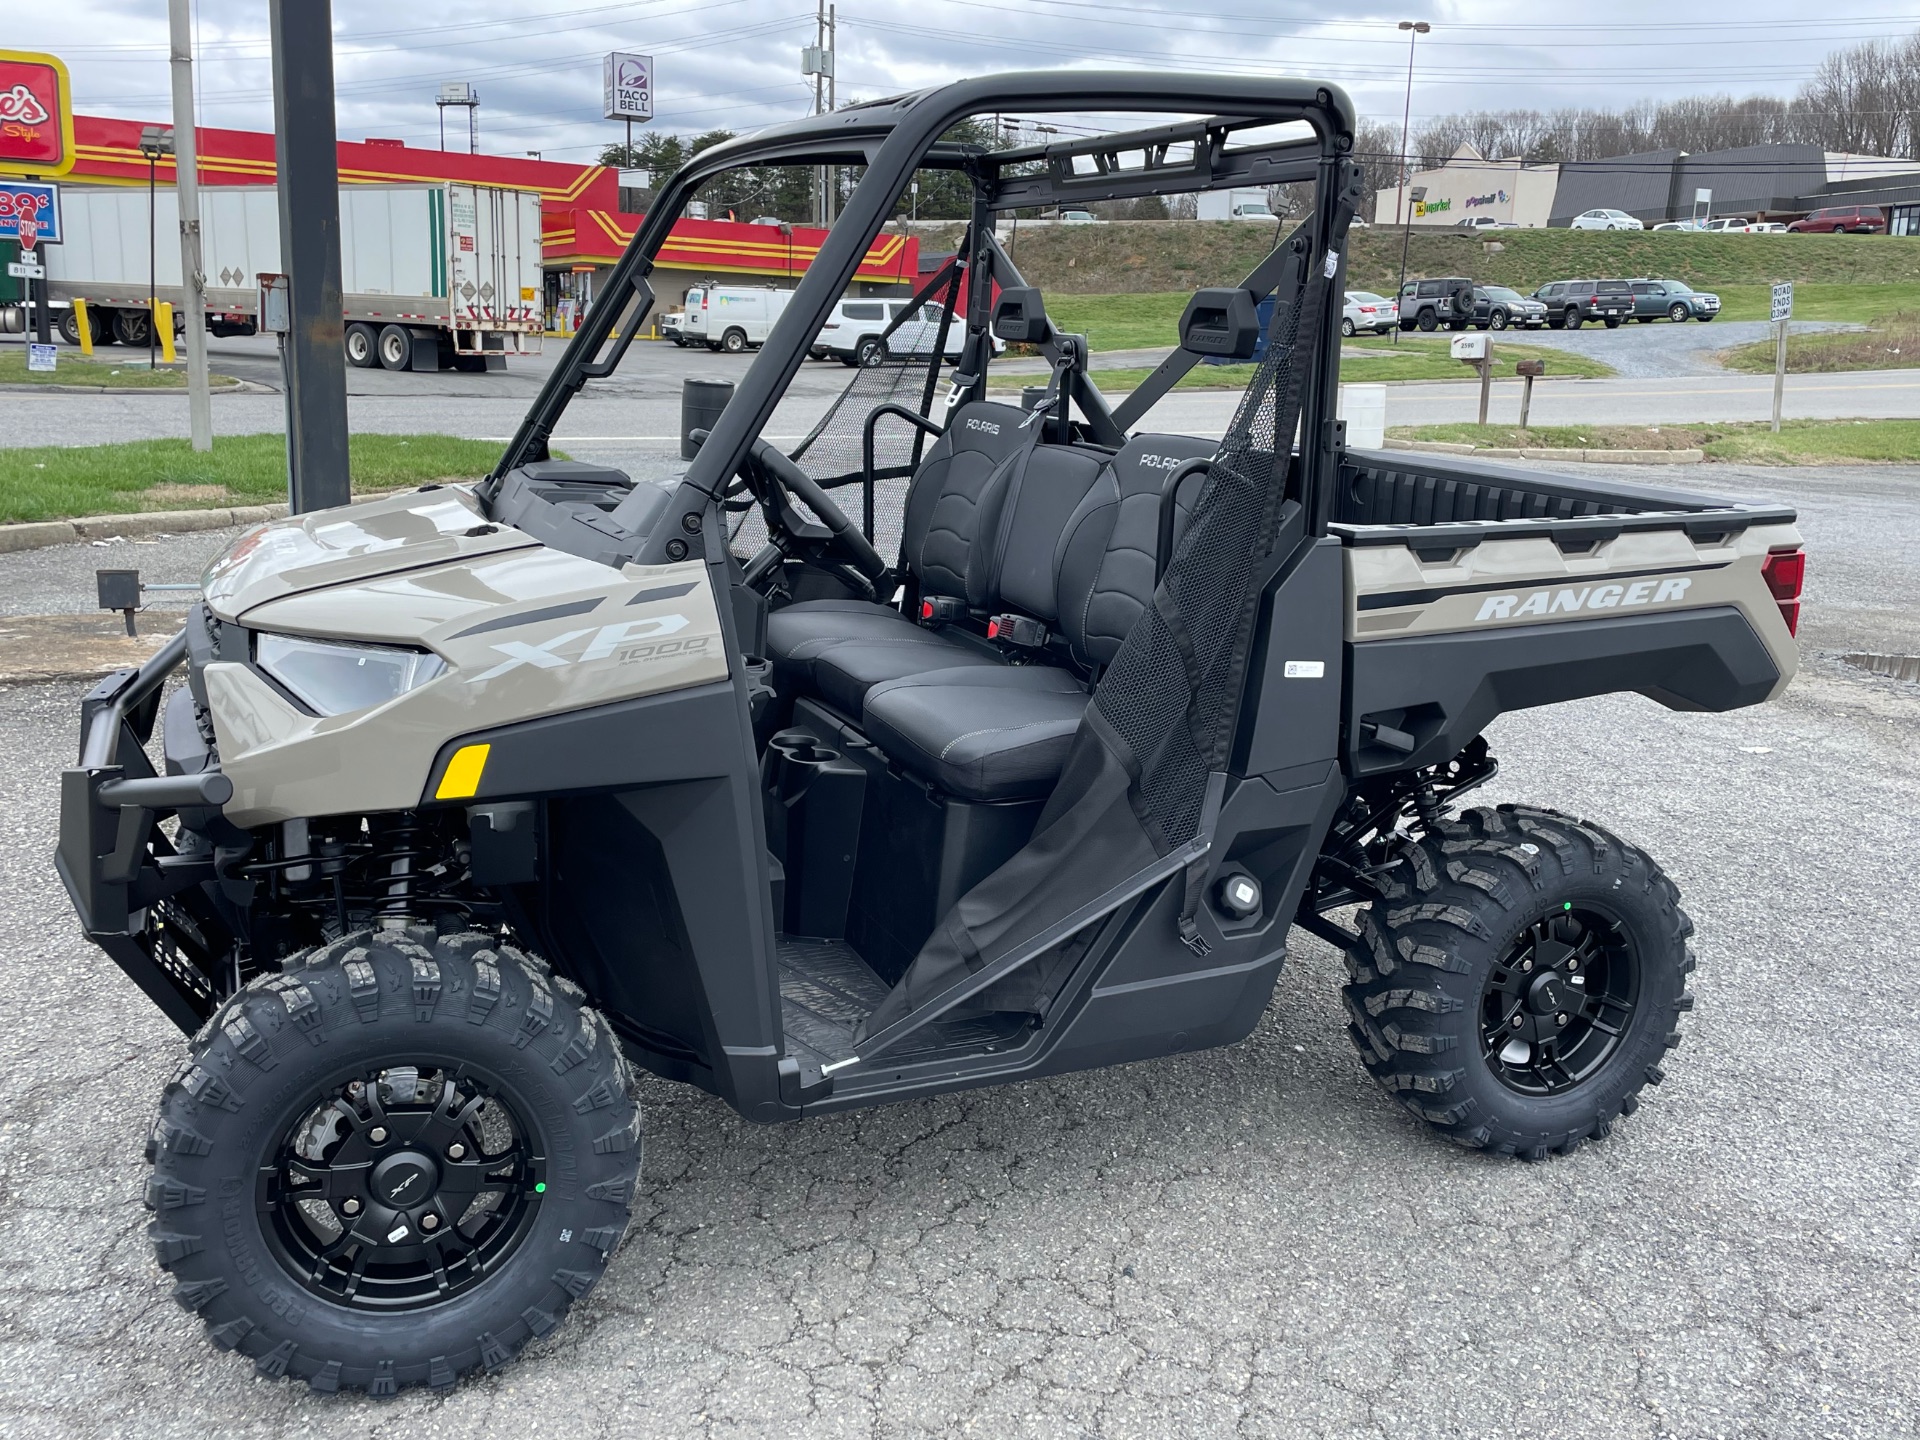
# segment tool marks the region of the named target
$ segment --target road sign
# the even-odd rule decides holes
[[[72,168],[75,156],[70,80],[64,64],[52,55],[0,49],[0,170],[18,174],[59,176]]]
[[[31,249],[37,242],[60,243],[62,239],[59,215],[58,187],[50,183],[0,179],[0,238],[18,239],[24,248]]]
[[[12,278],[19,279],[38,280],[46,278],[46,269],[43,265],[20,262],[8,262],[7,273]]]
[[[29,343],[28,348],[28,360],[27,369],[31,372],[55,372],[57,364],[57,348],[51,344]]]
[[[603,63],[604,99],[604,118],[644,122],[653,119],[653,56],[613,51],[607,55]]]
[[[1793,304],[1793,282],[1773,284],[1771,291],[1771,320],[1778,322],[1791,319]]]

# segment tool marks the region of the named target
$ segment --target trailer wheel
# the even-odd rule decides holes
[[[113,312],[111,327],[114,338],[121,344],[133,347],[148,345],[151,331],[149,317],[144,310],[120,309]]]
[[[381,366],[391,371],[404,371],[410,367],[413,350],[413,338],[410,332],[402,326],[390,323],[379,331],[377,345],[378,358]]]
[[[378,350],[379,331],[364,322],[353,322],[346,327],[344,341],[345,355],[349,364],[359,368],[373,368],[382,363]]]
[[[289,960],[282,975],[257,979],[220,1009],[165,1090],[149,1143],[149,1234],[179,1304],[201,1316],[215,1345],[251,1358],[258,1374],[304,1378],[316,1391],[361,1390],[380,1397],[412,1385],[450,1388],[463,1373],[506,1365],[528,1341],[551,1333],[595,1282],[626,1230],[641,1148],[632,1074],[607,1023],[543,964],[476,931],[443,935],[419,929],[359,933]]]
[[[58,313],[55,318],[55,327],[62,340],[69,345],[78,346],[80,342],[80,328],[77,313],[70,308]],[[89,332],[93,328],[89,322]]]
[[[1583,1140],[1605,1138],[1617,1118],[1636,1110],[1641,1089],[1664,1079],[1661,1056],[1679,1043],[1678,1016],[1694,1006],[1685,982],[1695,963],[1688,939],[1694,931],[1673,883],[1647,855],[1596,825],[1545,810],[1502,805],[1436,824],[1383,879],[1389,892],[1371,906],[1348,956],[1349,982],[1344,989],[1350,1033],[1368,1070],[1392,1096],[1443,1135],[1464,1146],[1532,1159],[1573,1151]]]

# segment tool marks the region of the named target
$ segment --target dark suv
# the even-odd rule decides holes
[[[1404,282],[1399,299],[1399,323],[1402,330],[1418,329],[1430,332],[1445,324],[1450,330],[1465,330],[1472,319],[1474,310],[1474,283],[1470,278],[1445,277]]]
[[[1534,292],[1534,298],[1547,305],[1547,324],[1554,329],[1579,329],[1586,321],[1600,320],[1609,328],[1616,328],[1634,312],[1634,299],[1629,281],[1620,280],[1575,279],[1545,284]]]
[[[1880,208],[1872,206],[1844,206],[1820,209],[1787,225],[1788,231],[1798,233],[1883,233],[1886,229],[1885,217]]]
[[[1683,322],[1691,318],[1704,322],[1711,321],[1719,312],[1722,303],[1716,293],[1696,291],[1680,281],[1649,278],[1639,278],[1629,282],[1634,304],[1634,319],[1646,323],[1664,317],[1676,322]]]

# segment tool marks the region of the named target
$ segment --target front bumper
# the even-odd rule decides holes
[[[232,796],[231,782],[214,767],[191,774],[156,775],[143,745],[151,735],[164,681],[186,656],[184,632],[167,643],[142,668],[109,674],[83,701],[80,764],[63,772],[56,867],[85,933],[185,1032],[197,1030],[232,986],[222,972],[226,926],[209,891],[217,882],[214,851],[179,849],[160,824],[172,815],[204,820]]]

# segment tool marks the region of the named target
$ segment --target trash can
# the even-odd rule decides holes
[[[1384,384],[1344,384],[1339,389],[1338,416],[1346,422],[1346,444],[1350,449],[1382,449],[1385,441],[1386,388]]]
[[[697,453],[700,445],[691,438],[695,430],[711,430],[733,396],[735,387],[732,381],[688,378],[683,382],[681,452],[682,459],[692,459]]]

